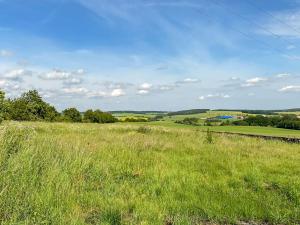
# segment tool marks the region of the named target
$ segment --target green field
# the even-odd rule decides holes
[[[270,136],[289,137],[299,137],[300,139],[300,131],[298,130],[293,130],[277,128],[270,127],[266,127],[246,126],[214,126],[212,127],[202,127],[199,129],[207,130],[208,128],[213,131],[221,132],[236,133],[248,134],[263,135]]]
[[[206,133],[195,127],[153,124],[147,127],[138,123],[91,124],[43,123],[34,122],[20,123],[8,122],[0,126],[0,167],[0,224],[155,224],[300,224],[300,218],[300,150],[299,145],[253,138],[213,134],[213,143],[208,143]]]
[[[141,123],[139,124],[144,124],[150,126],[163,126],[177,128],[175,127],[181,128],[194,129],[196,130],[207,131],[207,129],[218,132],[239,133],[245,134],[264,135],[268,136],[289,137],[299,137],[300,139],[300,131],[298,130],[294,130],[278,128],[270,127],[247,126],[196,126],[177,124],[171,121],[156,121],[158,122],[145,123]]]

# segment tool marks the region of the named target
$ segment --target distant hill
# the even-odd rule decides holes
[[[221,109],[211,110],[214,111],[239,111],[243,113],[256,114],[273,115],[278,113],[279,112],[295,112],[300,111],[300,108],[294,108],[292,109],[287,109],[271,110],[256,110],[240,109]]]
[[[170,112],[167,114],[168,116],[181,115],[189,115],[193,114],[204,113],[210,110],[208,109],[191,109],[189,110],[184,110],[172,112]]]
[[[129,113],[132,114],[165,114],[169,112],[165,111],[110,111],[110,113],[115,114]]]

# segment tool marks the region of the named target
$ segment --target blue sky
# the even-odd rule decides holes
[[[174,110],[190,108],[233,108],[266,109],[299,107],[300,87],[300,0],[280,0],[276,1],[264,0],[176,0],[26,0],[0,0],[0,88],[5,90],[9,97],[14,97],[29,89],[37,89],[45,99],[60,109],[73,106],[83,110],[90,108],[100,108],[106,110]]]

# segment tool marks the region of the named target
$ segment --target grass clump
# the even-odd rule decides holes
[[[138,126],[137,132],[142,134],[146,134],[151,132],[151,128],[150,128],[146,126],[140,126],[139,128]]]
[[[213,137],[212,133],[209,128],[208,128],[206,132],[206,136],[205,139],[206,143],[211,144],[213,143]]]

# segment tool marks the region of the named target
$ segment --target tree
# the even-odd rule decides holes
[[[22,94],[21,97],[12,100],[11,102],[10,113],[11,119],[16,120],[20,120],[35,121],[39,120],[54,121],[57,117],[59,114],[54,107],[43,101],[42,98],[36,90],[31,90],[27,92]]]
[[[67,108],[69,109],[65,109],[62,113],[64,114],[63,115],[65,121],[74,122],[82,122],[82,117],[79,111],[75,108]]]
[[[90,109],[85,112],[84,113],[83,118],[84,116],[84,122],[94,122],[94,114],[93,110]]]
[[[112,123],[117,121],[118,120],[109,113],[103,112],[100,110],[96,110],[94,111],[90,109],[84,113],[84,120],[85,122],[100,123]]]

